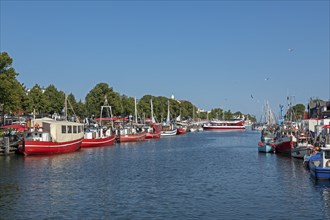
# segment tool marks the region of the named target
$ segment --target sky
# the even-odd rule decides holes
[[[330,99],[329,43],[329,0],[319,1],[223,1],[219,0],[207,1],[105,1],[48,1],[0,0],[0,50],[7,52],[13,59],[13,66],[19,74],[18,80],[30,89],[36,84],[46,87],[51,84],[55,85],[58,89],[75,95],[76,99],[84,101],[85,96],[97,83],[104,82],[121,94],[138,98],[148,94],[169,97],[173,94],[177,100],[187,100],[202,109],[222,108],[234,112],[239,111],[261,117],[263,105],[267,100],[273,111],[278,115],[280,103],[287,106],[287,96],[292,97],[293,104],[302,104],[307,105],[310,98]]]

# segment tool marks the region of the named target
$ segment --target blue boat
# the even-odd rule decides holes
[[[330,180],[330,148],[328,147],[323,147],[322,146],[321,151],[314,155],[310,156],[309,161],[309,167],[311,174],[315,179],[320,180]]]
[[[275,149],[271,142],[266,140],[265,141],[261,142],[263,141],[258,142],[258,152],[262,152],[267,153],[276,151],[275,150]]]
[[[263,129],[261,133],[261,139],[258,143],[258,152],[262,152],[266,153],[273,152],[275,151],[274,138],[274,133],[272,131],[265,129]]]

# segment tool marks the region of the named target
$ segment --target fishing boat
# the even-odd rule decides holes
[[[80,149],[84,134],[83,129],[83,124],[74,122],[64,121],[56,121],[51,119],[45,118],[47,119],[35,119],[31,120],[31,126],[23,140],[19,143],[18,152],[27,155],[36,155],[55,154],[72,152],[76,151]]]
[[[234,119],[236,120],[215,120],[211,121],[207,124],[204,124],[203,129],[206,131],[245,131],[245,129],[244,120],[238,119]]]
[[[309,167],[311,174],[315,179],[320,180],[330,180],[330,124],[328,125],[323,126],[322,131],[320,135],[320,140],[321,147],[315,147],[317,148],[315,149],[320,151],[314,155],[310,156],[309,161]]]
[[[126,126],[117,131],[117,140],[119,143],[128,142],[133,142],[142,141],[146,139],[146,132],[144,132],[142,128],[137,127],[128,125],[129,126]]]
[[[258,152],[262,152],[267,153],[276,151],[275,150],[274,139],[274,135],[272,131],[268,130],[262,130],[261,135],[261,141],[258,142]]]
[[[147,133],[146,131],[146,139],[157,139],[161,137],[161,124],[159,123],[151,123],[153,124],[149,124],[149,125],[146,129]]]
[[[116,135],[112,133],[112,131],[113,125],[109,127],[103,126],[102,123],[104,119],[103,116],[103,110],[107,110],[106,112],[110,115],[108,115],[111,119],[106,121],[111,121],[111,123],[113,122],[112,117],[112,111],[111,106],[108,105],[107,99],[105,96],[105,105],[100,107],[102,108],[101,109],[100,118],[97,119],[98,122],[99,120],[99,124],[86,128],[81,146],[82,148],[89,147],[93,147],[108,146],[113,145],[116,139]]]
[[[177,135],[182,135],[187,133],[187,128],[181,125],[182,126],[177,127]]]
[[[108,146],[113,145],[116,139],[116,135],[112,134],[111,129],[112,128],[102,127],[95,127],[91,128],[87,128],[84,134],[84,137],[81,146],[82,148],[89,147],[93,147]]]
[[[119,124],[119,130],[118,128],[116,132],[117,137],[116,138],[119,143],[128,142],[134,142],[141,141],[145,140],[146,136],[146,132],[143,129],[144,124],[138,124],[137,117],[137,107],[136,98],[135,101],[135,122],[133,123],[132,119],[129,123],[123,124],[125,123]]]
[[[303,133],[299,134],[297,142],[291,150],[291,156],[295,158],[304,159],[304,158],[307,153],[308,149],[310,149],[314,146],[313,145],[309,143],[309,139],[307,135],[304,134],[306,133]]]
[[[310,157],[309,162],[309,167],[311,174],[315,179],[324,180],[330,180],[330,146],[328,147],[321,147],[320,150],[322,150],[318,153]]]
[[[151,110],[151,121],[148,123],[146,129],[145,127],[146,133],[146,139],[156,139],[160,138],[161,134],[161,125],[160,123],[156,123],[155,116],[154,118],[153,106],[152,99],[150,100]]]
[[[275,144],[275,149],[277,153],[281,153],[292,156],[291,155],[292,150],[294,147],[294,145],[296,141],[296,137],[294,135],[290,134],[285,134],[285,135],[275,139],[274,146]]]
[[[170,118],[170,105],[168,100],[168,110],[166,122],[165,121],[162,125],[161,136],[173,136],[177,134],[177,129],[174,123],[171,123]]]

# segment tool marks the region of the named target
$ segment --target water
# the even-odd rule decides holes
[[[301,160],[293,159],[279,155],[258,153],[257,144],[260,136],[257,132],[248,131],[241,133],[223,133],[209,132],[191,133],[181,136],[164,138],[137,143],[122,144],[94,149],[83,149],[79,152],[53,156],[24,157],[19,155],[0,158],[0,219],[158,219],[330,219],[330,188],[328,184],[313,181],[308,171],[304,169]]]

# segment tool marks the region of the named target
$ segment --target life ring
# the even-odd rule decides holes
[[[325,167],[330,167],[330,160],[328,160],[325,165],[327,166]]]

